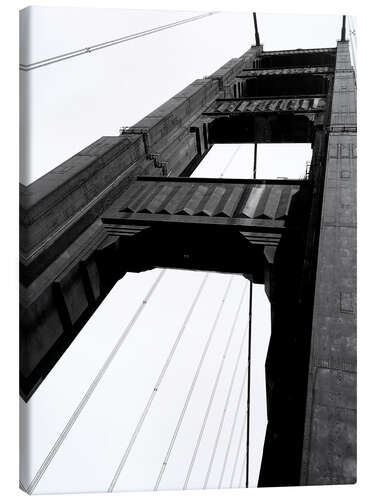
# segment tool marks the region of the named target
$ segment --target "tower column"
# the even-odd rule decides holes
[[[351,66],[348,41],[338,41],[331,114],[328,132],[328,149],[326,165],[316,278],[307,399],[301,484],[335,484],[354,483],[356,479],[356,322],[355,314],[356,294],[356,89],[354,73]]]

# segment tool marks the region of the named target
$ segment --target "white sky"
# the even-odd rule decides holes
[[[232,57],[240,56],[253,42],[251,19],[247,14],[223,13],[146,37],[24,74],[31,92],[31,114],[27,142],[31,146],[29,158],[21,177],[22,183],[30,183],[102,135],[117,135],[120,126],[131,125],[197,78],[210,74]],[[104,491],[108,486],[204,274],[169,270],[161,281],[158,292],[152,298],[36,489],[35,493]],[[119,282],[27,405],[21,402],[23,417],[28,420],[30,441],[29,466],[21,470],[22,483],[29,483],[86,390],[147,292],[159,270],[138,274],[130,273]],[[116,486],[116,490],[145,490],[153,488],[216,311],[230,277],[211,273],[200,302],[190,321],[147,418]],[[35,8],[28,55],[20,61],[27,63],[195,15],[195,12],[128,11],[124,10]],[[236,276],[232,287],[161,483],[160,489],[181,489],[230,327],[242,288],[249,285],[244,278]],[[339,35],[341,19],[337,16],[257,16],[264,50],[334,46]],[[253,304],[251,442],[250,484],[256,485],[265,426],[264,363],[269,334],[269,306],[261,286],[255,286]],[[201,488],[206,470],[248,312],[248,298],[242,310],[189,484],[191,488]],[[258,178],[300,178],[310,157],[310,145],[259,145],[258,150]],[[208,487],[217,487],[246,361],[247,347],[241,359]],[[217,144],[196,171],[195,176],[218,177],[237,146]],[[242,145],[225,177],[248,177],[252,171],[252,145]],[[229,454],[223,485],[229,487],[246,401],[244,397]],[[238,486],[245,442],[244,438],[233,486]]]

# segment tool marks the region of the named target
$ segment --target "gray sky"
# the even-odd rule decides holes
[[[131,125],[197,78],[210,74],[232,57],[240,56],[254,41],[248,14],[224,13],[27,73],[32,117],[29,126],[30,161],[21,175],[21,181],[27,185],[102,135],[117,135],[120,126]],[[109,484],[132,433],[204,274],[184,271],[167,271],[154,295],[37,487],[35,493],[60,492],[103,491]],[[130,273],[119,282],[27,405],[21,402],[21,408],[29,422],[29,467],[20,471],[23,484],[29,483],[86,390],[147,292],[159,270],[138,274]],[[230,277],[212,273],[209,278],[198,306],[191,319],[117,484],[115,490],[145,490],[153,488],[212,323]],[[28,55],[20,61],[27,63],[195,15],[195,12],[130,11],[125,10],[34,8]],[[241,291],[248,284],[244,278],[236,276],[222,314],[160,486],[161,489],[181,489],[217,371]],[[335,46],[341,23],[339,16],[258,16],[258,22],[265,50]],[[254,288],[251,431],[251,484],[256,485],[265,426],[264,363],[269,335],[269,306],[261,286]],[[235,360],[247,318],[248,297],[242,309],[189,484],[192,489],[202,487]],[[310,145],[260,145],[258,149],[258,178],[280,177],[301,178],[311,154]],[[239,365],[208,487],[217,487],[246,361],[246,347]],[[229,145],[216,145],[196,171],[195,176],[218,177],[236,147]],[[242,145],[225,177],[248,177],[252,170],[252,145]],[[246,401],[243,397],[222,486],[229,487]],[[232,485],[239,486],[245,438]]]

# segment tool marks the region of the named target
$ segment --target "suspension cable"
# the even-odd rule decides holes
[[[103,377],[141,313],[151,297],[167,270],[163,269],[159,274],[134,315],[116,344],[87,390],[60,434],[29,485],[25,490],[29,495],[33,492],[47,470],[50,464],[61,447],[69,433]],[[113,479],[108,491],[112,491],[118,479],[120,473],[125,463],[132,446],[131,444],[130,449],[126,451]],[[195,306],[199,296],[208,277],[208,272],[205,276],[192,307],[190,313]],[[221,175],[221,177],[233,160],[240,147],[239,146],[224,169]],[[187,319],[179,333],[178,341],[181,336],[187,324]],[[151,397],[153,398],[156,392],[155,388]],[[186,23],[194,19],[185,20]],[[206,15],[216,14],[214,12]],[[196,16],[200,18],[205,16]],[[168,27],[162,27],[164,30]],[[39,61],[37,64],[45,61]]]
[[[245,293],[247,288],[246,284],[244,285],[240,300],[239,305],[235,314],[231,329],[226,343],[214,384],[206,410],[199,434],[197,439],[192,457],[190,462],[188,471],[185,480],[184,484],[183,489],[186,489],[194,466],[196,458],[201,442],[202,438],[210,412],[211,408],[216,392],[223,368],[224,364],[234,333],[238,318],[245,295]]]
[[[245,412],[241,428],[239,440],[236,454],[232,472],[230,483],[230,486],[232,489],[236,468],[237,470],[237,465],[242,442],[247,418],[247,412]]]
[[[233,161],[234,159],[241,147],[241,145],[239,145],[235,150],[229,160],[221,173],[220,178],[223,178],[224,175],[227,170]]]
[[[350,27],[350,31],[353,36],[354,46],[355,44],[355,50],[357,49],[357,45],[356,32],[355,26],[353,21],[353,17],[352,16],[348,16],[348,19]]]
[[[139,38],[171,28],[187,23],[199,20],[200,19],[217,14],[219,12],[209,12],[164,25],[159,26],[140,32],[128,35],[112,40],[69,52],[45,59],[40,60],[29,64],[20,64],[19,67],[21,71],[29,71],[79,56],[86,54],[118,44],[126,42],[134,39]]]
[[[241,386],[240,393],[238,397],[237,403],[230,434],[226,451],[223,464],[219,482],[218,488],[221,488],[225,470],[232,442],[234,431],[236,426],[241,402],[247,376],[247,365],[246,367]]]
[[[158,275],[145,297],[142,301],[134,315],[107,358],[89,387],[62,431],[55,442],[27,489],[27,493],[31,494],[41,479],[58,451],[84,408],[115,357],[137,320],[143,310],[166,272],[165,268]]]
[[[355,73],[356,75],[356,39],[355,42],[355,47],[353,42],[354,38],[354,34],[353,36],[354,31],[350,16],[348,16],[349,37],[350,47],[351,48],[352,60]]]
[[[163,462],[157,479],[154,488],[154,492],[158,489],[165,470],[177,436],[181,426],[198,378],[202,366],[215,331],[230,289],[233,279],[233,275],[229,281],[215,318],[209,335],[197,367],[191,384],[183,407],[176,426],[165,457]]]
[[[251,368],[251,348],[252,326],[252,318],[253,296],[253,284],[250,280],[249,293],[249,327],[248,350],[248,371],[247,394],[247,410],[246,453],[246,474],[245,487],[248,488],[249,482],[249,464],[250,458],[249,454],[250,444],[250,404]],[[253,179],[256,179],[257,175],[257,169],[258,145],[255,141],[254,145],[253,158]]]
[[[232,391],[234,380],[237,373],[242,352],[243,345],[246,337],[247,329],[247,324],[242,337],[238,354],[232,376],[229,388],[227,394],[223,410],[220,423],[218,429],[214,445],[211,455],[209,464],[205,479],[203,488],[206,489],[213,463],[216,453],[218,444],[221,434],[223,425],[229,402]]]
[[[147,415],[158,390],[163,380],[165,374],[188,323],[206,283],[210,273],[206,272],[202,282],[189,309],[185,319],[176,339],[160,373],[149,398],[139,419],[128,445],[122,457],[111,482],[108,488],[108,492],[112,492],[116,484],[139,433],[143,423]]]
[[[240,488],[243,481],[244,474],[245,470],[245,466],[247,462],[246,458],[247,458],[246,454],[245,452],[243,459],[241,467],[241,471],[238,486],[238,488]]]

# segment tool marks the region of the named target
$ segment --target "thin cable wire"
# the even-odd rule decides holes
[[[235,413],[227,446],[221,473],[218,488],[221,488],[225,470],[233,438],[234,431],[236,426],[241,402],[247,376],[247,365],[246,365],[240,392],[237,402]]]
[[[352,56],[352,60],[355,73],[357,72],[356,67],[356,47],[354,47],[353,40],[353,30],[351,22],[350,17],[348,17],[349,36],[351,52]]]
[[[243,483],[243,479],[245,470],[245,466],[247,462],[247,456],[245,452],[241,467],[241,471],[238,486],[239,489]],[[248,487],[247,485],[246,487]]]
[[[353,18],[352,16],[348,16],[349,26],[350,31],[353,37],[354,44],[355,46],[355,51],[357,48],[356,30],[355,28]]]
[[[112,40],[69,52],[56,56],[41,60],[28,64],[20,64],[19,67],[21,71],[28,71],[49,65],[86,54],[132,40],[138,38],[139,38],[171,28],[187,23],[199,20],[200,19],[217,14],[219,12],[210,12],[164,25],[159,26],[140,32],[128,35]]]
[[[202,424],[190,463],[186,478],[184,484],[183,489],[186,489],[195,463],[196,458],[201,442],[206,426],[207,421],[209,416],[212,405],[216,392],[221,375],[226,357],[233,337],[238,318],[245,295],[245,294],[248,285],[244,285],[240,300],[239,305],[235,314],[231,329],[224,350],[214,384],[206,410]]]
[[[58,451],[89,400],[113,360],[124,342],[135,323],[156,289],[162,278],[165,274],[166,270],[162,270],[159,274],[124,331],[89,387],[70,418],[49,452],[27,489],[27,493],[30,494],[33,492],[49,466]]]
[[[227,394],[222,415],[220,423],[218,429],[213,449],[211,455],[209,464],[205,479],[204,485],[204,489],[206,489],[213,463],[215,457],[218,444],[221,434],[224,421],[230,398],[232,391],[234,381],[238,368],[242,352],[242,348],[246,337],[247,329],[247,324],[241,340],[241,343],[236,361],[229,388]]]
[[[247,415],[246,458],[246,476],[245,485],[247,489],[249,484],[249,480],[250,444],[250,402],[251,396],[250,392],[251,384],[251,348],[252,326],[252,318],[253,296],[253,284],[250,280],[249,293],[249,327],[248,350],[248,373],[247,396]],[[256,179],[257,175],[257,169],[258,145],[255,141],[254,145],[253,158],[253,179]]]
[[[181,338],[184,332],[201,294],[210,273],[206,273],[202,282],[189,309],[182,326],[161,371],[143,411],[141,416],[135,428],[131,438],[112,479],[107,491],[112,493],[130,453],[139,433],[143,423],[147,415],[158,390],[163,380],[164,376],[171,361]]]
[[[241,428],[238,446],[233,467],[230,483],[230,486],[232,489],[233,485],[234,479],[236,468],[237,470],[237,465],[243,437],[246,422],[247,418],[247,412],[245,412]]]
[[[162,478],[164,473],[179,431],[181,427],[187,409],[203,364],[212,339],[222,312],[225,303],[233,280],[233,275],[228,282],[223,298],[220,304],[210,332],[197,367],[181,412],[171,440],[154,487],[154,491],[158,490]]]
[[[239,145],[235,150],[230,158],[228,162],[224,168],[220,176],[220,178],[223,178],[224,175],[227,170],[233,161],[234,159],[241,147],[241,145]]]

